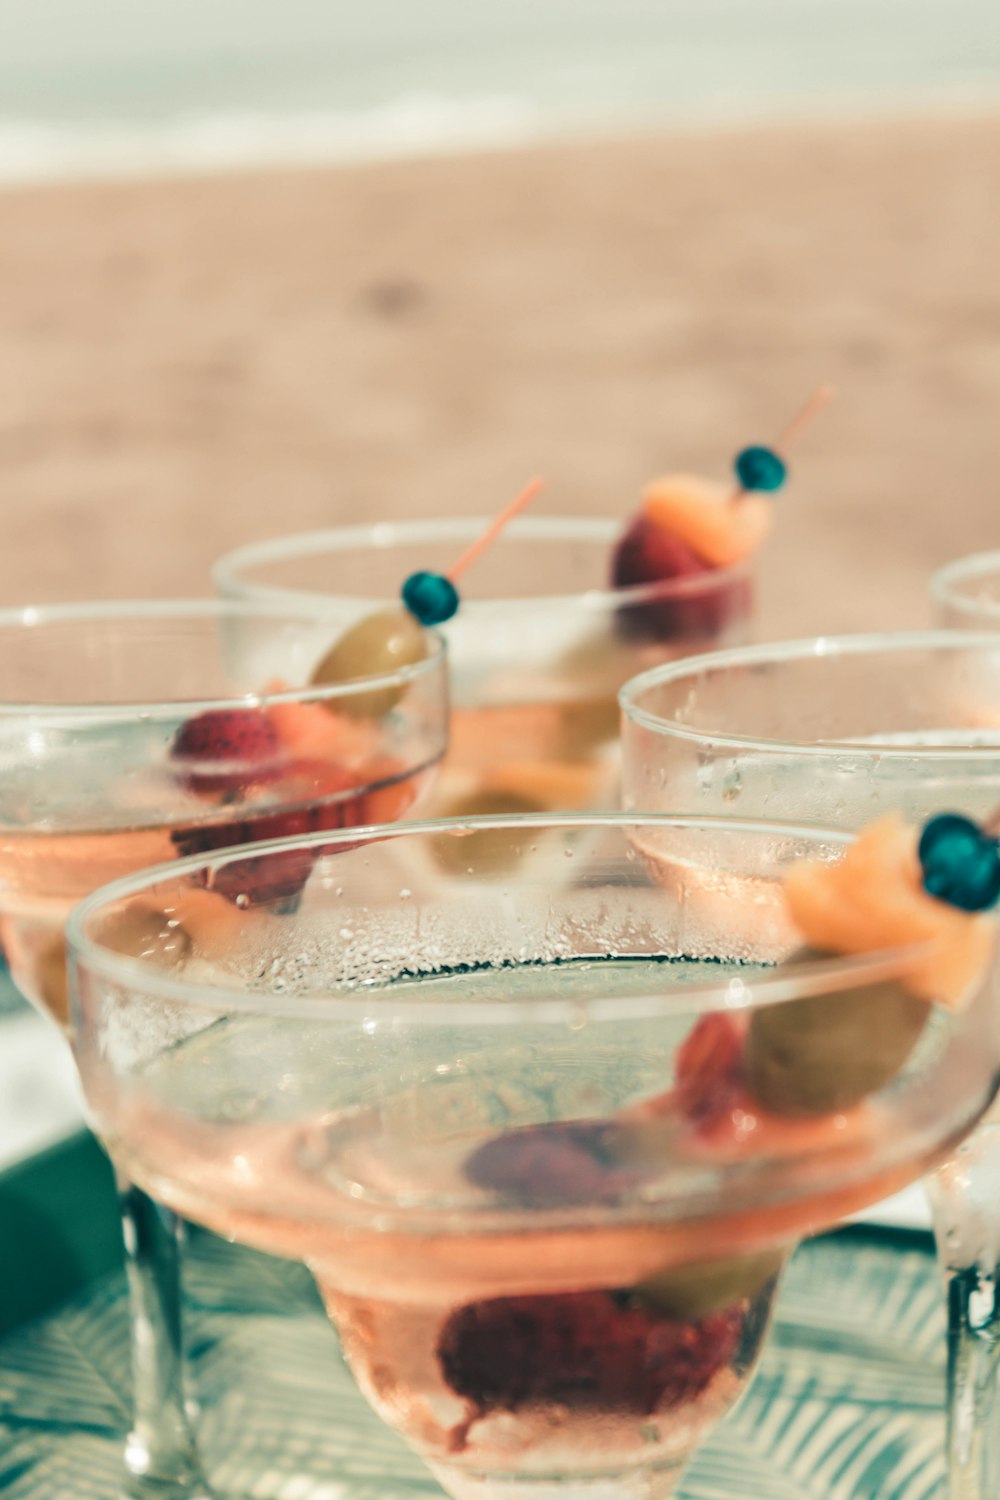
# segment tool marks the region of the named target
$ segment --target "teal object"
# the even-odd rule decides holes
[[[923,885],[929,894],[962,910],[970,912],[983,911],[993,906],[1000,897],[1000,851],[997,840],[986,833],[970,819],[957,814],[945,813],[932,818],[924,827],[918,848],[923,875]]]
[[[787,466],[778,454],[765,446],[751,446],[744,449],[735,457],[734,466],[737,478],[743,490],[773,493],[783,486],[787,477]]]
[[[0,1334],[40,1314],[120,1264],[123,1255],[116,1189],[110,1163],[92,1135],[81,1131],[33,1157],[0,1173]]]
[[[453,584],[446,576],[426,571],[417,571],[407,578],[402,589],[402,598],[405,605],[421,624],[428,627],[441,624],[452,618],[458,609],[460,600],[458,592]]]

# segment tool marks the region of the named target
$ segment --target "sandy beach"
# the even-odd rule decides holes
[[[365,518],[491,511],[536,470],[548,476],[547,510],[626,515],[649,475],[672,467],[724,473],[735,447],[772,436],[813,385],[834,381],[840,398],[795,450],[795,477],[762,569],[760,636],[924,623],[926,573],[962,550],[1000,545],[997,492],[1000,469],[1000,116],[668,134],[384,164],[156,182],[14,188],[0,193],[0,456],[6,524],[0,558],[0,602],[206,593],[211,560],[240,541]]]

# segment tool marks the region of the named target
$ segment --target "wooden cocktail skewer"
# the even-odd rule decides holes
[[[422,626],[433,626],[444,623],[456,613],[460,601],[455,582],[495,541],[509,522],[536,497],[543,487],[543,480],[536,476],[522,490],[489,524],[484,532],[469,545],[445,573],[419,571],[410,575],[402,585],[402,601]]]
[[[783,455],[804,429],[819,415],[835,394],[832,386],[825,384],[818,387],[782,431],[773,447],[753,446],[741,450],[734,462],[738,483],[729,499],[729,503],[736,503],[749,493],[773,493],[782,487],[788,474]]]
[[[544,481],[539,477],[534,477],[524,488],[493,520],[480,537],[473,541],[444,575],[453,583],[492,544],[511,520],[532,502],[544,486]]]

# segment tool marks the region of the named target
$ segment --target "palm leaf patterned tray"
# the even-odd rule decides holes
[[[943,1490],[943,1298],[926,1240],[851,1230],[802,1247],[785,1280],[767,1355],[750,1392],[692,1464],[680,1500],[931,1500]],[[224,1500],[396,1500],[441,1492],[415,1456],[376,1420],[350,1383],[308,1275],[301,1268],[195,1234],[187,1257],[190,1353],[200,1407],[199,1438],[210,1476]],[[124,1282],[116,1271],[99,1278],[53,1313],[20,1326],[0,1341],[0,1494],[7,1500],[115,1500],[120,1449],[129,1403]]]

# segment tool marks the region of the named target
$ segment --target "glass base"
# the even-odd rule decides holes
[[[192,1459],[183,1472],[179,1472],[168,1478],[150,1472],[149,1453],[139,1433],[131,1433],[124,1447],[124,1463],[126,1475],[122,1483],[120,1500],[220,1500],[209,1486],[196,1462]]]
[[[429,1464],[430,1468],[447,1493],[457,1500],[663,1500],[674,1493],[685,1466],[682,1462],[663,1466],[602,1473],[531,1475],[514,1472],[480,1473],[456,1466]]]
[[[120,1494],[120,1500],[224,1500],[209,1487],[201,1475],[192,1475],[186,1480],[162,1480],[151,1477],[130,1476],[125,1482]]]

